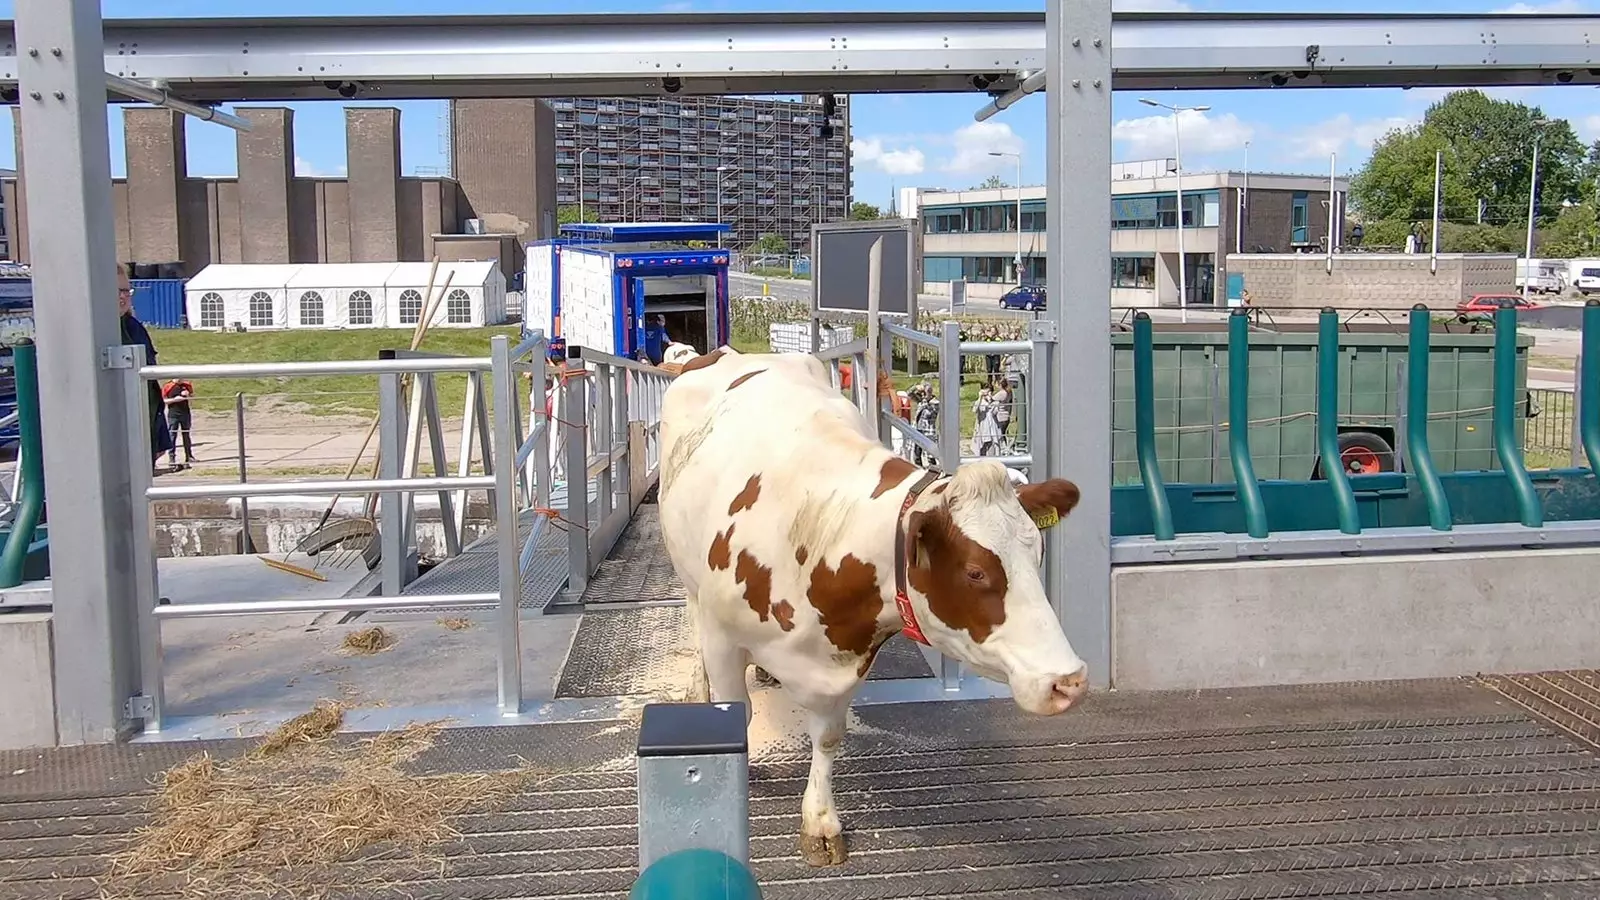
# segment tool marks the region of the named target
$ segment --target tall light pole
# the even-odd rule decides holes
[[[1177,208],[1176,213],[1177,227],[1180,308],[1182,321],[1187,322],[1188,301],[1184,237],[1180,114],[1185,111],[1204,112],[1211,108],[1207,105],[1182,107],[1166,104],[1147,98],[1141,98],[1139,102],[1149,106],[1166,109],[1172,112],[1175,132],[1175,152]]]
[[[580,150],[578,157],[579,176],[578,181],[579,203],[579,223],[586,222],[585,209],[585,175],[584,158],[586,154],[597,150],[591,147]]]
[[[990,151],[988,155],[996,157],[1015,157],[1017,162],[1016,201],[1016,225],[1017,235],[1016,251],[1014,265],[1017,283],[1021,286],[1023,279],[1023,240],[1022,217],[1022,193],[1023,159],[1021,152],[997,151]]]
[[[716,221],[717,225],[722,225],[723,203],[722,190],[724,173],[730,171],[737,171],[737,166],[719,165],[716,170]],[[719,228],[718,235],[718,245],[719,249],[723,248],[724,235]]]
[[[1533,272],[1532,260],[1539,175],[1539,151],[1544,129],[1551,122],[1543,118],[1536,118],[1532,123],[1535,129],[1532,156],[1529,201],[1525,253],[1522,263],[1523,279],[1522,297],[1526,302],[1530,295]]]
[[[1250,141],[1244,141],[1244,161],[1243,186],[1238,195],[1238,200],[1236,218],[1236,253],[1243,254],[1243,236],[1247,211],[1250,168],[1249,159]]]

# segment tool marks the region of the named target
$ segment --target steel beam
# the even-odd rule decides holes
[[[106,743],[130,728],[123,704],[139,691],[136,544],[129,531],[148,525],[142,498],[133,497],[129,458],[153,464],[153,454],[133,444],[146,432],[124,414],[122,377],[132,358],[124,353],[116,301],[116,262],[99,2],[95,0],[18,0],[15,59],[6,61],[10,72],[21,77],[20,119],[25,163],[22,186],[37,209],[29,233],[50,528],[58,740],[63,744]]]
[[[374,98],[389,100],[466,97],[838,92],[986,92],[997,96],[1018,87],[1018,74],[1045,68],[1045,22],[1038,13],[785,13],[117,20],[105,22],[105,72],[171,87],[193,102]],[[1115,88],[1132,90],[1317,86],[1397,87],[1600,83],[1599,15],[1529,15],[1264,13],[1126,13],[1115,17]],[[0,54],[0,88],[16,82],[15,49]],[[0,22],[0,45],[12,46],[9,23]]]
[[[1047,266],[1054,295],[1072,300],[1050,304],[1044,318],[1055,325],[1057,344],[1043,355],[1044,366],[1035,365],[1033,377],[1044,380],[1049,387],[1047,458],[1036,458],[1030,481],[1061,476],[1078,484],[1081,503],[1066,519],[1046,532],[1046,589],[1070,641],[1087,666],[1092,686],[1108,686],[1111,664],[1110,494],[1111,490],[1111,347],[1107,331],[1110,318],[1111,250],[1109,229],[1070,227],[1070,223],[1110,221],[1111,191],[1109,179],[1075,177],[1075,173],[1109,171],[1111,163],[1112,110],[1111,0],[1048,0],[1047,15],[1050,44],[1046,70],[1050,84],[1062,86],[1047,93],[1046,153],[1047,157]]]

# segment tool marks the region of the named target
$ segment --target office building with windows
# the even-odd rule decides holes
[[[850,131],[848,97],[809,96],[799,100],[706,96],[555,99],[557,198],[560,207],[581,208],[587,219],[605,221],[717,221],[733,226],[730,244],[745,247],[765,233],[777,233],[797,252],[808,249],[811,224],[846,218],[851,189],[849,155]]]
[[[1310,252],[1324,249],[1329,223],[1329,181],[1327,177],[1245,172],[1185,172],[1182,177],[1182,217],[1189,306],[1226,305],[1227,254]],[[950,281],[965,279],[968,297],[994,299],[1018,283],[1017,258],[1021,257],[1021,282],[1047,284],[1044,186],[1022,186],[1018,231],[1018,188],[1006,188],[947,192],[907,188],[900,197],[902,215],[922,220],[922,267],[925,293],[947,293]],[[1171,159],[1114,164],[1111,222],[1112,300],[1114,306],[1179,306],[1178,182]],[[1341,222],[1348,181],[1334,181],[1334,216]]]

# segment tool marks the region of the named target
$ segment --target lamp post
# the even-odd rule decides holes
[[[737,171],[737,166],[719,165],[716,170],[716,221],[718,225],[722,224],[723,203],[722,190],[724,172]],[[718,246],[720,250],[724,245],[724,237],[722,232],[719,228],[718,235]]]
[[[581,224],[586,221],[585,208],[585,171],[584,158],[586,154],[596,150],[596,148],[591,147],[580,150],[577,158],[579,171],[578,183],[579,201],[579,220]]]
[[[1532,154],[1529,201],[1524,260],[1521,265],[1523,276],[1522,296],[1525,301],[1529,299],[1533,274],[1532,257],[1534,243],[1535,221],[1539,175],[1539,159],[1540,145],[1545,127],[1551,123],[1548,119],[1538,118],[1531,123],[1535,129]]]
[[[1020,287],[1023,280],[1023,239],[1022,216],[1022,193],[1023,159],[1021,152],[997,151],[990,151],[989,155],[995,157],[1015,157],[1017,162],[1016,201],[1016,225],[1017,237],[1014,265],[1017,283]]]
[[[1180,307],[1182,321],[1187,322],[1188,301],[1184,237],[1180,114],[1185,111],[1204,112],[1210,109],[1209,105],[1183,107],[1166,104],[1147,98],[1141,98],[1139,102],[1149,106],[1166,109],[1172,112],[1175,132],[1175,152],[1177,208],[1176,212],[1177,228]]]
[[[1243,184],[1242,188],[1238,195],[1236,234],[1236,253],[1243,254],[1243,236],[1247,211],[1250,169],[1249,157],[1250,141],[1244,141],[1244,161]]]

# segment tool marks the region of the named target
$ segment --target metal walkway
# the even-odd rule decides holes
[[[852,855],[844,867],[813,871],[798,860],[795,842],[808,763],[793,753],[755,760],[751,776],[752,860],[766,897],[777,900],[961,897],[1224,900],[1228,898],[1359,897],[1589,900],[1600,895],[1600,757],[1578,737],[1600,742],[1600,729],[1567,735],[1523,708],[1541,687],[1574,703],[1600,704],[1600,680],[1593,672],[1494,680],[1502,692],[1466,680],[1169,694],[1108,694],[1059,719],[1032,719],[1005,701],[941,703],[935,716],[918,704],[863,708],[835,769],[836,795]],[[543,787],[453,822],[463,836],[441,849],[447,860],[438,875],[392,883],[394,865],[376,860],[345,864],[332,898],[623,898],[635,874],[636,789],[630,765],[633,731],[602,723],[449,730],[415,766],[424,771],[486,771],[530,760],[562,775]],[[205,744],[150,744],[0,753],[0,894],[11,900],[91,900],[106,857],[152,816],[151,777],[195,753],[234,754],[249,745],[231,741]]]

